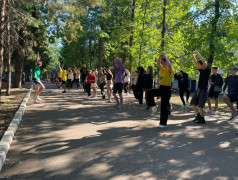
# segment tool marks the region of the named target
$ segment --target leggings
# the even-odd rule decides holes
[[[91,96],[91,84],[88,83],[84,86],[86,87],[86,91],[88,94],[88,96]]]
[[[170,110],[168,109],[169,105],[169,103],[171,96],[171,87],[167,86],[163,86],[161,85],[159,89],[152,89],[147,91],[147,101],[149,106],[153,106],[157,105],[155,103],[154,97],[156,97],[160,96],[161,98],[161,104],[160,125],[167,125],[168,118],[169,112]]]
[[[104,87],[106,83],[104,82],[100,84],[101,93],[104,98],[105,96]]]
[[[125,82],[124,89],[124,93],[127,93],[128,91],[128,82]]]
[[[188,88],[184,89],[179,89],[179,93],[181,100],[183,104],[184,106],[185,104],[184,95],[185,91],[187,95],[186,98],[187,102],[188,101],[190,94],[190,92]]]

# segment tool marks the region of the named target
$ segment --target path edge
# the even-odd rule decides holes
[[[27,94],[23,100],[10,123],[8,128],[5,132],[0,142],[0,173],[1,171],[3,166],[6,159],[7,154],[15,134],[21,121],[24,114],[25,109],[28,102],[30,98],[33,86],[31,85],[30,89],[29,89]]]

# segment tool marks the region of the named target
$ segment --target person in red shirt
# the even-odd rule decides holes
[[[86,92],[88,93],[88,96],[91,96],[91,83],[92,73],[91,75],[92,71],[90,69],[88,73],[86,88]]]
[[[93,91],[93,97],[97,97],[96,92],[97,87],[96,80],[97,79],[95,70],[93,70],[91,76],[90,74],[91,78],[90,76],[91,83],[91,87]]]

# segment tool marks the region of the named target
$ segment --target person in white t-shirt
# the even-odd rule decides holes
[[[127,68],[125,71],[124,78],[124,92],[127,96],[129,94],[128,87],[128,86],[130,82],[130,72]]]
[[[67,77],[68,85],[69,89],[72,88],[73,85],[72,82],[74,79],[73,72],[70,67],[69,69],[68,67],[68,79]]]

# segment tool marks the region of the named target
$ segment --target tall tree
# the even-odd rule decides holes
[[[8,53],[7,58],[7,84],[6,95],[9,96],[10,96],[11,84],[11,26],[10,11],[11,11],[10,8],[10,0],[7,0],[7,7],[8,11],[7,20],[7,55]]]

